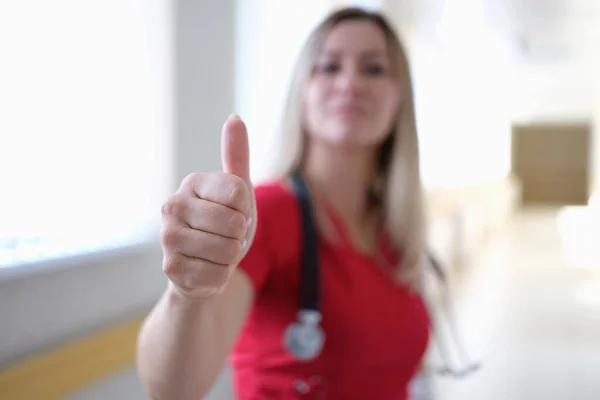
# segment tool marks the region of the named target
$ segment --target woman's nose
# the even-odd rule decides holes
[[[359,93],[364,90],[365,82],[364,77],[360,73],[358,69],[353,67],[349,67],[342,70],[338,75],[336,80],[336,84],[341,91],[351,93]]]

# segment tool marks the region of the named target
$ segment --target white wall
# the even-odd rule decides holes
[[[161,260],[160,250],[155,244],[101,254],[79,257],[57,262],[43,264],[29,275],[19,277],[2,275],[0,282],[0,318],[2,322],[0,354],[0,364],[6,364],[63,342],[102,327],[108,323],[120,320],[138,312],[152,303],[164,286],[160,268]]]
[[[587,66],[580,66],[567,63],[554,65],[532,65],[518,64],[514,72],[514,80],[511,86],[515,95],[510,105],[511,117],[517,121],[576,119],[590,118],[594,113],[598,96],[600,92],[600,86],[594,82],[594,75]]]
[[[157,243],[126,250],[82,257],[38,265],[22,273],[9,275],[0,271],[0,365],[7,365],[26,356],[54,346],[135,314],[153,305],[164,288],[166,282],[161,270],[161,252]],[[183,176],[193,171],[220,169],[220,132],[227,115],[234,112],[233,74],[234,64],[234,0],[207,1],[179,0],[173,17],[175,30],[176,125],[173,177],[173,190]],[[73,395],[71,399],[144,399],[133,369],[116,374],[113,378]],[[165,18],[170,18],[169,2],[165,1]]]

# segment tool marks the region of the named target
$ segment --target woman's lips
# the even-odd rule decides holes
[[[335,114],[339,116],[349,118],[353,118],[363,116],[364,112],[363,108],[357,105],[351,104],[344,104],[346,105],[341,105],[336,107],[335,110]]]

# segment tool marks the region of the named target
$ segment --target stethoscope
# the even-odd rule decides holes
[[[297,313],[297,319],[288,326],[284,333],[283,344],[291,356],[300,361],[308,361],[313,360],[319,356],[324,346],[326,335],[321,325],[322,317],[319,306],[321,290],[320,269],[318,254],[317,233],[314,220],[310,193],[300,171],[296,170],[291,176],[291,180],[301,211],[303,236],[300,274],[299,307]],[[448,375],[458,378],[466,376],[478,370],[481,365],[469,361],[469,357],[458,339],[455,329],[451,332],[459,354],[461,364],[466,367],[456,368],[450,366],[448,350],[438,341],[438,345],[447,366],[436,369],[437,374]],[[437,260],[432,255],[428,254],[432,267],[439,279],[444,280],[444,274]],[[445,298],[445,303],[449,304],[449,299]]]
[[[325,334],[321,326],[322,315],[319,308],[321,286],[320,281],[320,268],[318,256],[317,235],[313,215],[309,191],[299,171],[292,173],[291,179],[301,211],[303,236],[301,268],[300,273],[299,308],[297,312],[297,320],[288,326],[284,335],[284,344],[290,354],[299,360],[308,361],[316,358],[321,353],[325,340]]]
[[[453,316],[454,312],[448,289],[448,284],[445,273],[435,257],[428,253],[428,260],[437,279],[444,285],[445,289],[442,293],[442,300],[447,313],[443,313],[447,319],[447,324],[457,352],[458,359],[457,363],[463,367],[452,367],[450,361],[451,357],[445,341],[439,339],[435,341],[441,357],[444,361],[445,365],[434,369],[435,373],[442,376],[448,376],[456,378],[462,378],[472,374],[481,368],[481,364],[477,362],[472,362],[461,340],[455,324]],[[433,310],[432,306],[428,304],[428,309]],[[427,296],[422,297],[427,298]]]

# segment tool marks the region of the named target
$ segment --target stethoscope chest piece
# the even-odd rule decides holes
[[[321,315],[319,311],[303,309],[298,311],[298,320],[288,326],[285,332],[284,339],[284,344],[288,351],[299,360],[306,361],[316,358],[322,350],[325,340],[325,335],[320,325]]]

